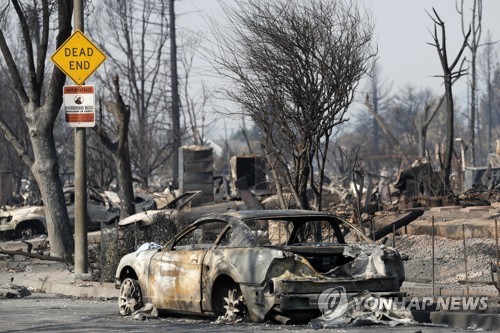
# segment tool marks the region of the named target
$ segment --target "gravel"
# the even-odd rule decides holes
[[[432,237],[428,235],[405,235],[396,237],[396,247],[402,255],[409,257],[405,262],[405,267],[406,277],[408,281],[421,282],[430,282],[432,279]],[[443,237],[435,237],[434,243],[435,263],[435,281],[439,283],[464,283],[466,278],[465,271],[464,248],[463,240],[455,240]],[[494,239],[468,238],[465,243],[467,259],[467,269],[469,282],[484,283],[491,283],[490,262],[496,262],[496,243]],[[392,238],[389,238],[387,244],[392,244]]]

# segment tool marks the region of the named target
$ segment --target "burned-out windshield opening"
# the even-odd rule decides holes
[[[169,248],[172,250],[180,250],[205,248],[210,248],[215,246],[224,247],[249,247],[254,246],[257,244],[253,233],[244,225],[231,224],[226,221],[218,220],[208,220],[193,227],[178,237]]]

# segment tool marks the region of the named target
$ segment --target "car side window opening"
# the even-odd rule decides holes
[[[89,197],[89,201],[91,204],[103,206],[107,206],[106,202],[99,196],[93,193],[90,193]]]
[[[74,204],[75,199],[74,196],[74,192],[66,192],[64,193],[65,201],[66,205],[69,205]]]
[[[230,231],[227,227],[227,223],[218,221],[214,222],[210,222],[199,225],[181,238],[176,241],[172,248],[174,250],[189,249],[193,249],[208,248],[214,245],[218,241],[223,244],[228,243],[230,235]],[[221,239],[218,238],[221,236]]]
[[[232,233],[232,228],[228,225],[226,225],[215,241],[216,245],[221,246],[227,246],[230,244]]]

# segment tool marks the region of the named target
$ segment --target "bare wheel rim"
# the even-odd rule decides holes
[[[224,320],[228,322],[236,322],[241,320],[243,316],[244,308],[245,308],[243,298],[240,291],[236,289],[229,289],[227,297],[224,297],[224,304],[223,308],[225,309]]]
[[[129,315],[139,309],[142,305],[142,298],[140,288],[136,280],[130,278],[126,278],[122,283],[120,289],[119,304],[119,308],[120,314],[125,316]]]
[[[18,231],[18,237],[21,238],[31,238],[36,234],[36,230],[34,226],[32,225],[26,225],[22,227]]]
[[[22,237],[28,238],[32,238],[35,234],[36,233],[33,228],[34,227],[30,227],[23,229],[22,232],[21,231]]]

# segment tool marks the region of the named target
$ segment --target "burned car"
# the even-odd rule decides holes
[[[27,237],[28,238],[38,234],[47,234],[46,228],[45,207],[41,205],[15,209],[11,209],[0,212],[0,233],[7,239]],[[119,220],[120,213],[119,204],[110,200],[110,192],[106,191],[102,192],[90,187],[88,190],[87,212],[89,217],[88,231],[93,231],[100,230],[102,223],[109,225]],[[63,189],[65,202],[70,222],[72,228],[74,228],[75,214],[75,191],[73,187],[68,187]],[[135,201],[136,210],[156,208],[156,204],[153,199],[143,194],[136,194],[134,199]]]
[[[9,209],[0,211],[0,233],[3,237],[8,239],[26,237],[31,237],[35,234],[41,234],[46,232],[45,223],[45,210],[43,206],[32,206],[30,207],[24,207],[16,209]]]
[[[92,188],[88,188],[87,213],[89,217],[88,231],[93,231],[100,230],[101,226],[101,223],[108,225],[118,221],[119,219],[120,212],[119,208],[112,206],[108,201],[105,196],[98,191]],[[64,193],[65,201],[70,222],[72,228],[74,227],[75,219],[75,192],[74,188],[65,188]]]
[[[145,208],[141,211],[136,210],[136,214],[127,217],[119,221],[118,225],[123,227],[132,225],[139,228],[143,228],[151,225],[156,221],[155,216],[167,215],[170,220],[174,222],[177,228],[181,229],[194,221],[201,216],[206,215],[207,211],[216,212],[223,212],[231,210],[240,210],[247,207],[242,201],[228,201],[210,204],[205,204],[194,207],[191,206],[192,201],[201,195],[203,191],[186,191],[186,192],[175,198],[160,209],[150,209]]]
[[[116,272],[116,286],[120,287],[119,310],[123,316],[140,309],[145,303],[151,303],[159,310],[175,313],[230,317],[241,307],[240,313],[246,313],[253,322],[271,319],[286,323],[291,321],[302,322],[320,315],[318,300],[321,293],[329,288],[344,287],[348,296],[367,290],[379,296],[401,296],[399,291],[404,278],[404,270],[401,258],[396,249],[374,243],[352,224],[328,213],[300,210],[255,210],[219,213],[206,215],[188,226],[163,246],[141,246],[136,252],[125,255],[121,260]],[[320,240],[316,239],[320,229]],[[349,244],[346,239],[355,241]]]
[[[138,212],[148,210],[152,210],[157,209],[157,205],[154,199],[149,195],[139,192],[134,194],[134,201],[135,211]],[[95,192],[102,198],[102,202],[113,207],[120,209],[122,204],[122,201],[118,193],[111,191],[105,191],[101,192]]]
[[[0,231],[5,239],[22,238],[30,238],[37,234],[47,234],[46,225],[45,206],[31,206],[8,210],[0,213]],[[87,212],[91,222],[87,225],[89,232],[101,229],[101,223],[111,224],[119,220],[119,209],[115,207],[111,207],[95,192],[91,191],[87,207]],[[71,227],[74,228],[75,214],[75,197],[73,189],[64,189],[64,196],[67,210]]]

